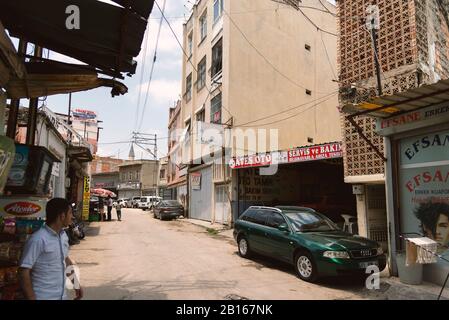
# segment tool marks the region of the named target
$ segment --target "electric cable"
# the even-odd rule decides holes
[[[151,83],[157,58],[157,53],[160,36],[163,22],[163,18],[161,17],[155,46],[154,53],[151,70],[150,71],[150,76],[146,91],[145,102],[144,101],[142,112],[139,126],[137,131],[141,131],[140,130],[143,124],[146,108],[148,100]],[[163,17],[164,15],[165,17],[164,13],[166,5],[167,0],[164,0],[163,7],[161,11]]]

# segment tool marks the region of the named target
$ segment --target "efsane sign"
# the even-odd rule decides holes
[[[343,157],[342,146],[341,142],[335,142],[321,145],[306,147],[295,148],[288,151],[269,153],[261,155],[249,155],[251,156],[233,158],[229,164],[232,169],[237,169],[268,166],[274,164],[282,164],[295,163],[320,160],[341,158]]]

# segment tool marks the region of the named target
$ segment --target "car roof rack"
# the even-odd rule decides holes
[[[293,206],[276,206],[276,208],[282,210],[280,211],[286,210],[284,211],[293,210],[301,211],[312,212],[316,212],[316,210],[312,208],[307,207]]]
[[[249,209],[252,209],[267,210],[281,212],[283,211],[278,208],[274,207],[260,206],[253,206],[249,207]]]

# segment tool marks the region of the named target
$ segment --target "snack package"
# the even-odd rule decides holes
[[[4,223],[3,233],[5,233],[15,235],[16,233],[16,223],[15,218],[5,218]]]
[[[0,270],[0,288],[4,287],[5,285],[6,287],[6,269],[2,268]]]
[[[5,281],[7,285],[11,285],[19,283],[18,282],[18,267],[10,267],[12,268],[7,268],[5,272]]]
[[[22,252],[23,246],[21,243],[12,243],[9,250],[9,261],[13,263],[18,263],[20,260]]]
[[[10,249],[12,243],[10,242],[3,242],[5,243],[0,243],[0,261],[9,261]]]

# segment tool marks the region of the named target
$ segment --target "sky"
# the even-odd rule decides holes
[[[147,29],[148,43],[142,84],[141,85],[142,67],[144,59],[144,43],[139,56],[135,59],[138,63],[136,74],[121,81],[127,86],[129,91],[126,95],[112,98],[110,94],[110,88],[100,88],[88,91],[72,94],[72,109],[85,109],[95,111],[98,115],[98,119],[102,121],[101,126],[98,154],[102,156],[114,156],[127,160],[131,144],[127,143],[118,144],[110,142],[131,141],[132,131],[139,131],[135,128],[139,87],[142,87],[139,117],[141,119],[145,95],[148,85],[156,40],[161,14],[155,5],[149,21],[149,28]],[[140,132],[154,134],[163,139],[158,139],[158,156],[161,157],[167,154],[168,117],[169,109],[181,95],[182,51],[165,21],[161,31],[157,54],[157,61],[155,65],[146,107]],[[165,13],[182,44],[182,25],[184,21],[184,13],[187,17],[188,9],[181,3],[185,3],[190,7],[191,5],[184,0],[167,0]],[[46,103],[49,108],[55,112],[68,113],[68,95],[48,96]],[[56,60],[71,62],[76,61],[51,51],[50,58]],[[135,146],[136,158],[151,158],[150,154]],[[161,7],[164,0],[159,0]]]
[[[167,24],[163,22],[157,53],[157,60],[155,65],[144,116],[142,118],[142,111],[149,80],[149,76],[152,63],[161,14],[155,4],[149,20],[149,27],[147,31],[147,51],[144,55],[145,40],[142,46],[141,54],[135,59],[138,63],[136,74],[121,81],[127,86],[129,91],[126,95],[112,98],[110,94],[110,88],[100,88],[88,91],[72,94],[72,109],[85,109],[95,111],[98,115],[98,119],[102,121],[100,135],[98,154],[102,156],[112,156],[127,160],[131,144],[130,142],[122,143],[116,142],[131,141],[133,130],[141,133],[158,134],[158,158],[167,155],[168,118],[169,110],[180,97],[181,91],[182,57],[183,53]],[[182,26],[195,0],[166,0],[165,14],[182,44]],[[55,112],[68,113],[69,95],[61,95],[49,96],[45,102],[46,106]],[[50,59],[68,62],[79,63],[77,61],[54,52],[50,52]],[[136,158],[151,158],[150,154],[135,146]],[[139,119],[143,119],[140,131],[136,126],[136,114]],[[142,88],[139,110],[138,105],[139,88]],[[99,0],[107,3],[114,4],[108,0]],[[164,0],[157,1],[162,7]],[[26,101],[22,101],[22,105],[28,105]],[[145,70],[141,71],[145,61]]]

